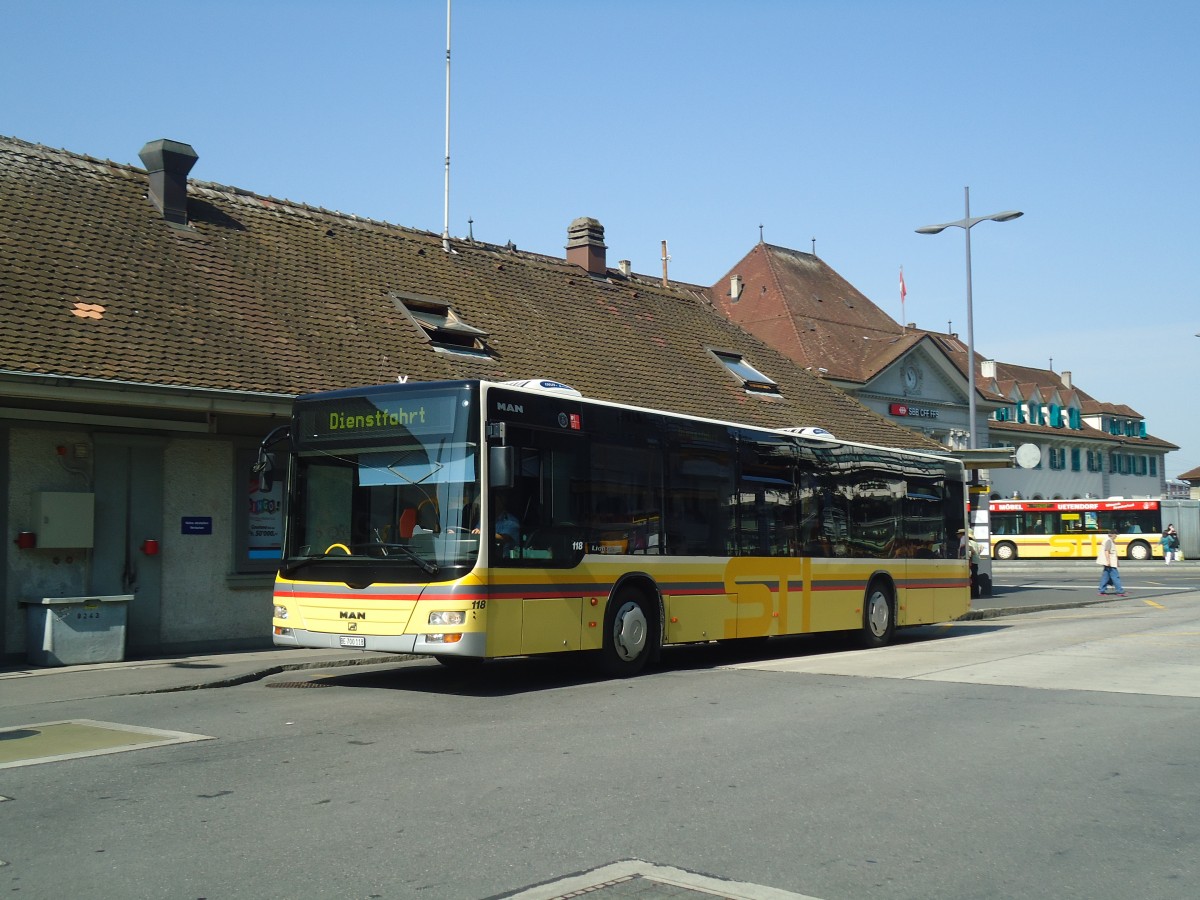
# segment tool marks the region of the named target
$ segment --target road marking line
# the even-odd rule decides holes
[[[700,895],[729,900],[818,900],[811,896],[753,883],[729,881],[712,876],[703,875],[674,867],[652,864],[636,859],[615,863],[501,896],[510,900],[563,900],[594,892],[599,896],[613,887],[612,895],[631,897],[636,895],[657,896],[695,896]]]
[[[211,736],[85,719],[75,719],[0,728],[0,769],[44,763],[126,751],[155,746],[162,746],[216,739]]]
[[[1160,609],[1165,609],[1164,606],[1154,601],[1145,598],[1142,602],[1147,605]]]
[[[1095,587],[1087,584],[1070,584],[1056,583],[1022,582],[1018,584],[997,586],[997,592],[1004,594],[1014,589],[1045,589],[1068,590],[1088,590],[1095,591]],[[1164,591],[1192,592],[1197,589],[1193,586],[1174,586],[1153,584],[1153,589]],[[1143,585],[1126,585],[1127,589],[1148,589]]]

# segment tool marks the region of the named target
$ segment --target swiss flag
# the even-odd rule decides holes
[[[900,268],[899,276],[900,294],[902,302],[905,300],[907,292],[905,282],[902,265]]]

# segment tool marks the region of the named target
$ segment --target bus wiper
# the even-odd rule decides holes
[[[284,564],[280,568],[280,574],[287,576],[294,574],[298,569],[310,562],[321,559],[326,558],[327,554],[321,553],[322,554],[309,555],[291,558]]]
[[[347,549],[353,550],[362,549],[378,549],[380,556],[387,558],[390,550],[397,550],[414,562],[427,574],[433,575],[440,571],[439,566],[421,556],[405,545],[376,540],[369,542],[350,544]],[[280,573],[285,576],[289,576],[303,566],[311,562],[330,558],[345,559],[350,557],[323,553],[292,558],[280,568]]]
[[[418,565],[426,574],[433,575],[437,573],[440,569],[438,565],[426,559],[404,544],[385,544],[379,541],[378,545],[385,556],[388,549],[398,549],[405,555]]]
[[[426,574],[433,575],[439,571],[439,567],[434,563],[426,559],[404,544],[384,542],[378,529],[374,529],[374,535],[376,539],[373,543],[359,546],[378,547],[382,556],[387,557],[390,549],[398,549],[418,565]]]
[[[388,558],[390,550],[397,550],[414,562],[426,573],[432,575],[440,571],[439,566],[423,557],[404,544],[392,543],[376,540],[376,541],[354,544],[350,545],[352,549],[378,549],[381,557]]]

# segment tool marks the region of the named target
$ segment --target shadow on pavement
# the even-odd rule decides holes
[[[413,660],[347,670],[311,670],[311,678],[298,682],[294,671],[275,676],[275,686],[298,687],[318,686],[431,693],[451,696],[496,697],[553,690],[602,682],[634,687],[642,679],[741,663],[847,652],[887,652],[864,650],[856,632],[752,639],[711,644],[695,644],[665,648],[660,661],[633,679],[612,678],[600,670],[598,654],[586,653],[566,656],[526,657],[487,661],[468,668],[448,668],[432,660]],[[992,622],[959,623],[950,628],[945,625],[920,626],[898,631],[893,646],[904,646],[945,641],[1008,627]],[[269,688],[273,682],[268,678],[263,684]]]

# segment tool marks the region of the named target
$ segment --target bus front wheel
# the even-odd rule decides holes
[[[1127,553],[1129,560],[1134,560],[1143,561],[1151,558],[1151,550],[1149,546],[1146,542],[1139,540],[1134,540],[1128,546]]]
[[[651,632],[651,618],[647,612],[647,600],[643,593],[633,588],[623,588],[617,593],[608,610],[602,653],[604,669],[608,674],[620,677],[627,677],[638,673],[645,665],[653,648]]]
[[[895,629],[894,599],[888,587],[881,581],[875,581],[869,586],[863,608],[862,640],[866,647],[871,648],[886,646],[891,640]]]
[[[996,544],[994,551],[995,558],[1003,560],[1010,560],[1017,558],[1017,551],[1015,545],[1007,541],[1003,541]]]

